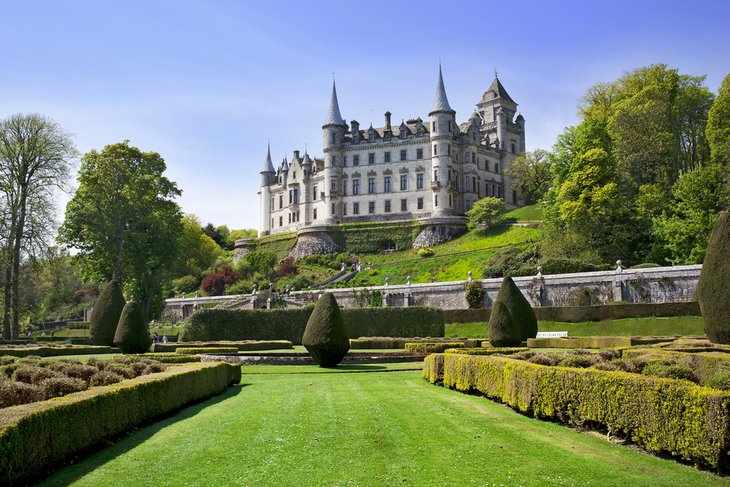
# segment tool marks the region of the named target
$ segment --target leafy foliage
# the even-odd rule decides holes
[[[125,304],[121,314],[114,338],[114,345],[120,348],[124,354],[128,354],[143,353],[149,350],[152,341],[149,335],[146,325],[146,321],[142,312],[140,305],[134,301],[130,301]]]
[[[525,204],[532,204],[540,200],[550,187],[553,180],[553,174],[551,169],[552,161],[548,152],[542,149],[538,149],[533,152],[527,152],[513,160],[506,172],[507,176],[512,177],[512,189],[518,190]]]
[[[705,332],[712,343],[730,343],[730,301],[730,292],[728,292],[728,282],[730,282],[730,212],[724,211],[720,215],[713,229],[697,287],[697,295],[705,325]]]
[[[307,323],[301,342],[316,362],[322,367],[333,367],[339,364],[350,349],[348,334],[343,317],[336,300],[331,293],[325,293],[317,302]]]
[[[466,212],[469,222],[473,226],[478,226],[488,228],[502,222],[506,208],[504,200],[494,197],[487,197],[475,202],[470,210]]]
[[[227,263],[223,263],[216,271],[207,275],[202,279],[200,287],[210,296],[218,296],[223,295],[227,287],[235,283],[241,279],[241,274]]]
[[[465,284],[465,298],[470,309],[471,308],[482,308],[484,303],[484,299],[486,292],[479,281],[470,281]]]
[[[90,341],[92,345],[98,345],[109,346],[113,345],[115,333],[117,328],[122,311],[125,306],[125,301],[120,283],[116,280],[112,280],[103,288],[94,306],[90,319]]]

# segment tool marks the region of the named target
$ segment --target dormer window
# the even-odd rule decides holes
[[[370,142],[374,142],[374,131],[372,130],[370,130],[368,134],[368,141]]]

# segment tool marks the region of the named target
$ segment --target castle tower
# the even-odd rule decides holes
[[[341,116],[334,79],[329,108],[326,119],[322,127],[323,133],[324,167],[325,201],[325,223],[334,224],[340,217],[339,192],[340,184],[340,175],[339,168],[342,164],[343,152],[343,146],[347,125]]]
[[[495,71],[495,77],[491,84],[477,105],[477,109],[483,121],[484,127],[487,131],[492,133],[499,142],[498,149],[510,149],[507,142],[508,137],[507,132],[508,125],[512,124],[516,112],[517,104],[509,95],[506,91]]]
[[[275,172],[271,158],[270,149],[270,143],[267,147],[267,156],[260,172],[261,178],[261,185],[258,193],[259,197],[260,218],[259,219],[259,237],[270,234],[271,229],[271,224],[270,217],[272,208],[270,186],[275,179]]]
[[[452,146],[454,135],[458,133],[458,127],[455,121],[455,111],[450,107],[445,90],[442,74],[441,66],[439,63],[439,72],[434,100],[431,112],[429,114],[432,163],[432,190],[433,216],[453,215],[455,203],[454,185],[450,184],[449,175],[456,173],[451,170],[452,154],[456,149]]]

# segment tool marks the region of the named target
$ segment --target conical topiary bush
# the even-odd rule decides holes
[[[114,337],[114,345],[120,348],[123,353],[144,353],[148,351],[152,341],[149,335],[142,310],[139,304],[133,301],[129,301],[123,308]]]
[[[316,362],[322,367],[333,367],[340,363],[350,348],[349,338],[340,309],[332,293],[325,293],[317,302],[307,323],[301,342]]]
[[[495,301],[490,314],[489,327],[489,340],[491,345],[495,347],[508,347],[519,346],[522,341],[522,336],[521,331],[514,321],[513,318],[505,304],[500,301]]]
[[[697,288],[697,296],[704,322],[705,332],[711,342],[725,344],[730,343],[730,288],[728,284],[730,280],[730,213],[723,211],[719,216],[713,228],[703,264]]]
[[[121,286],[118,280],[112,280],[103,288],[94,305],[90,319],[90,342],[94,345],[112,346],[119,319],[125,304]]]
[[[510,313],[515,325],[520,329],[522,340],[536,337],[538,330],[537,319],[531,306],[514,282],[511,277],[504,278],[495,300],[503,303]]]

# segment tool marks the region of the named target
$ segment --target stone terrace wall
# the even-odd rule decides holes
[[[664,267],[556,275],[542,275],[513,278],[516,284],[534,307],[555,306],[565,306],[585,304],[584,299],[590,298],[590,304],[605,304],[609,302],[620,301],[632,303],[692,302],[702,265],[685,266]],[[382,293],[384,306],[431,306],[446,309],[463,309],[468,307],[465,299],[464,286],[467,281],[450,282],[334,289],[326,291],[333,293],[340,305],[344,307],[359,307],[368,305],[370,295],[376,290]],[[168,299],[165,313],[183,320],[193,309],[237,301],[249,303],[252,296],[224,296],[212,298],[183,298]],[[315,301],[323,290],[293,292],[285,299],[288,307]],[[483,307],[490,308],[501,284],[502,278],[479,280],[486,291]]]

